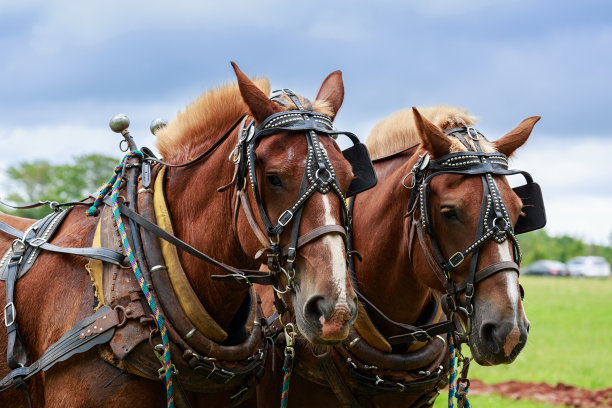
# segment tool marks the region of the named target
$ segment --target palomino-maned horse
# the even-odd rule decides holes
[[[8,355],[9,363],[0,365],[0,406],[28,406],[27,395],[34,407],[164,407],[172,397],[185,406],[185,397],[192,406],[227,406],[242,401],[255,384],[268,347],[261,326],[265,326],[251,283],[265,281],[290,294],[301,335],[317,344],[344,340],[356,314],[356,299],[348,273],[343,235],[347,220],[344,194],[354,178],[351,164],[342,154],[330,135],[340,133],[330,124],[343,101],[344,91],[340,71],[328,75],[312,103],[288,91],[278,102],[268,99],[268,80],[250,80],[234,65],[239,84],[222,86],[203,95],[157,134],[157,147],[165,162],[156,158],[147,150],[131,152],[117,169],[114,185],[103,189],[95,206],[87,210],[100,217],[87,217],[82,206],[67,211],[56,205],[53,217],[32,227],[35,220],[1,215],[0,249],[8,255],[1,260],[2,292],[0,298],[9,335],[0,333],[0,353]],[[136,146],[121,118],[110,126],[124,135],[131,148]],[[257,269],[265,260],[276,274],[262,275]],[[290,110],[288,101],[301,105],[300,111]],[[285,264],[287,244],[292,254]]]
[[[352,270],[355,288],[361,301],[359,315],[349,336],[342,344],[327,349],[299,343],[295,353],[295,372],[290,383],[289,406],[402,407],[429,407],[448,382],[450,331],[455,348],[467,340],[474,360],[482,365],[508,364],[514,360],[526,343],[529,326],[522,304],[522,289],[517,281],[521,254],[514,234],[542,227],[546,220],[539,188],[524,171],[528,184],[513,191],[505,177],[518,171],[508,170],[507,158],[525,143],[539,117],[526,118],[519,126],[495,142],[490,142],[472,126],[475,118],[463,110],[442,106],[401,111],[379,122],[366,141],[379,179],[376,187],[357,196],[352,203],[353,228],[352,247],[361,254],[363,261],[353,258]],[[279,378],[268,371],[257,394],[261,406],[274,406],[269,402],[278,399]],[[465,398],[468,381],[466,367],[452,387],[458,398]],[[276,386],[276,396],[268,396]],[[265,304],[268,293],[261,295]],[[461,359],[465,367],[470,361]]]

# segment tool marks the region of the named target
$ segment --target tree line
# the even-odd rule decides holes
[[[112,176],[114,167],[119,162],[119,158],[98,154],[87,154],[74,157],[71,162],[63,164],[53,164],[46,160],[38,160],[16,164],[5,170],[6,180],[0,188],[0,199],[16,205],[25,205],[41,201],[71,202],[83,199],[96,192]],[[580,239],[569,236],[549,236],[545,229],[524,234],[518,237],[523,254],[523,267],[540,259],[553,259],[565,262],[575,256],[588,255],[602,256],[612,263],[612,247],[587,244]],[[47,206],[24,210],[12,210],[5,207],[0,209],[6,213],[38,219],[53,211]]]

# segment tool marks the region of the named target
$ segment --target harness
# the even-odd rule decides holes
[[[244,284],[272,284],[277,292],[284,293],[294,289],[293,282],[297,249],[323,234],[344,231],[351,223],[345,203],[342,226],[320,227],[298,238],[299,224],[304,203],[315,191],[324,194],[332,190],[344,204],[344,198],[332,165],[318,138],[318,134],[335,135],[345,133],[356,145],[342,152],[352,165],[355,176],[347,195],[353,195],[376,184],[376,177],[367,150],[352,133],[335,131],[330,117],[304,109],[293,92],[285,88],[284,92],[295,103],[298,110],[281,112],[271,116],[257,127],[253,121],[239,133],[239,141],[230,159],[236,166],[236,208],[245,201],[245,182],[247,175],[270,243],[268,258],[269,272],[239,269],[217,261],[181,240],[157,224],[151,200],[151,187],[161,166],[170,167],[185,167],[195,164],[216,150],[246,117],[242,117],[216,142],[203,154],[184,164],[172,165],[157,159],[146,147],[140,152],[128,131],[129,121],[123,114],[111,120],[111,129],[123,135],[132,153],[124,158],[125,166],[116,175],[125,181],[127,202],[113,201],[106,197],[110,190],[109,186],[101,191],[89,212],[99,216],[102,203],[114,208],[129,221],[125,238],[129,235],[134,257],[133,264],[137,261],[142,272],[142,284],[150,289],[152,303],[145,302],[133,276],[125,274],[123,253],[103,247],[117,240],[111,229],[98,235],[100,248],[60,248],[46,242],[56,227],[69,210],[61,210],[62,204],[53,205],[55,212],[23,233],[0,221],[0,231],[18,238],[0,263],[0,269],[6,264],[7,298],[4,314],[9,339],[8,354],[10,373],[0,381],[0,392],[16,387],[22,389],[30,402],[25,381],[41,370],[47,370],[57,362],[86,351],[97,345],[109,343],[112,354],[101,349],[102,358],[126,371],[152,378],[179,376],[188,389],[201,390],[204,382],[208,390],[228,389],[227,384],[239,384],[230,398],[231,404],[238,404],[248,397],[262,373],[267,349],[263,337],[263,327],[265,323],[253,291],[243,308],[248,309],[247,325],[251,327],[240,347],[235,343],[221,344],[208,338],[194,327],[190,317],[184,311],[179,296],[172,289],[160,247],[160,239],[223,270],[224,275],[212,275],[215,280],[231,279]],[[26,366],[27,359],[18,334],[13,292],[17,278],[28,272],[23,262],[27,251],[27,268],[33,264],[40,249],[83,256],[102,261],[102,275],[114,281],[112,297],[99,293],[104,303],[94,314],[78,323],[55,343],[33,364]],[[267,215],[260,196],[255,169],[255,144],[260,138],[283,131],[307,133],[308,156],[299,196],[293,206],[282,214],[273,225]],[[280,248],[280,237],[285,227],[293,219],[294,223],[289,247]],[[174,365],[168,366],[171,348],[173,355],[182,355],[183,367],[178,373]],[[164,335],[166,328],[170,342],[154,346],[152,339],[160,329]],[[150,305],[160,305],[164,320],[152,318],[147,310]],[[154,348],[158,361],[151,360],[147,337]],[[280,273],[287,278],[286,286],[281,290],[278,285]],[[173,406],[171,381],[168,393],[168,406]],[[100,224],[110,216],[108,211],[102,211]],[[144,358],[138,349],[149,349],[149,356]],[[72,206],[92,203],[65,203]],[[119,285],[121,275],[127,283]],[[115,336],[116,331],[123,331],[122,336]],[[184,398],[179,388],[178,400]],[[286,269],[281,265],[286,258]],[[211,382],[220,385],[211,387]]]
[[[442,303],[450,323],[455,325],[455,314],[459,315],[459,324],[466,324],[461,328],[448,331],[450,362],[449,395],[449,407],[456,395],[460,407],[467,403],[467,395],[469,388],[468,373],[470,358],[462,356],[461,345],[469,340],[473,311],[473,298],[476,285],[484,279],[504,270],[514,270],[518,275],[521,258],[520,245],[515,235],[544,227],[546,223],[545,211],[540,187],[526,171],[509,169],[507,157],[500,153],[484,153],[479,141],[487,138],[471,126],[464,126],[445,131],[445,135],[458,139],[469,151],[449,154],[434,160],[426,153],[419,157],[408,176],[412,176],[411,185],[406,187],[412,190],[408,208],[411,225],[411,235],[409,245],[411,251],[415,230],[428,263],[446,290]],[[477,176],[481,178],[483,189],[481,208],[478,220],[476,236],[471,244],[447,258],[443,255],[433,227],[429,202],[430,183],[433,178],[442,174],[451,174]],[[492,175],[512,175],[522,174],[527,184],[512,189],[522,199],[524,215],[514,226],[494,179]],[[514,261],[506,261],[496,263],[476,271],[480,248],[487,242],[492,240],[500,244],[508,239],[512,244]],[[469,255],[472,255],[467,278],[461,282],[455,282],[450,273],[459,266]],[[454,364],[458,356],[463,367],[459,378],[455,378],[459,367]],[[460,306],[457,296],[465,291],[465,307]],[[522,299],[525,293],[519,284]],[[428,250],[428,240],[433,251]]]
[[[346,237],[346,230],[350,228],[351,220],[346,202],[334,169],[325,149],[319,141],[319,134],[331,136],[346,135],[354,145],[342,152],[345,158],[351,163],[354,177],[347,192],[348,197],[373,187],[377,180],[367,149],[353,133],[336,130],[329,116],[305,108],[295,94],[288,88],[277,91],[288,97],[297,109],[279,112],[270,116],[257,126],[253,120],[242,130],[236,147],[230,156],[236,167],[236,187],[242,207],[252,228],[267,252],[267,263],[269,271],[277,277],[284,276],[286,283],[281,289],[278,279],[274,279],[273,287],[276,294],[283,294],[294,290],[295,264],[299,248],[325,234],[338,233]],[[263,206],[255,166],[255,149],[258,141],[266,136],[281,132],[304,133],[307,141],[308,149],[305,168],[297,198],[293,205],[282,213],[276,221],[271,220]],[[331,191],[336,195],[342,204],[342,226],[320,226],[299,238],[298,234],[304,203],[315,193],[326,194]],[[257,204],[257,211],[266,231],[262,232],[254,219],[250,205],[245,193],[247,178]],[[280,244],[280,236],[291,220],[293,220],[289,244],[282,248]],[[272,99],[282,104],[279,96]]]
[[[460,347],[468,332],[473,311],[472,300],[475,285],[487,277],[508,268],[519,271],[520,249],[515,235],[544,227],[546,220],[540,187],[527,172],[508,169],[507,157],[499,153],[483,153],[478,141],[485,136],[471,127],[450,129],[446,134],[459,140],[471,151],[451,154],[432,161],[428,154],[421,155],[405,180],[411,175],[411,184],[405,187],[412,190],[408,208],[411,225],[409,251],[418,235],[422,248],[428,248],[426,237],[432,242],[433,253],[426,251],[428,263],[448,291],[441,299],[432,299],[434,305],[444,308],[446,319],[429,318],[415,326],[393,321],[360,293],[354,271],[354,259],[349,257],[349,266],[356,293],[363,306],[347,340],[329,352],[316,356],[318,364],[315,368],[298,362],[301,371],[313,382],[330,387],[343,407],[361,407],[358,396],[397,393],[422,395],[410,406],[417,407],[430,407],[446,384],[449,374],[452,391],[463,404],[467,403],[469,359],[462,356]],[[429,201],[429,182],[439,174],[459,174],[480,176],[484,186],[483,199],[478,224],[478,234],[471,245],[447,258],[443,257],[432,225]],[[512,190],[523,200],[525,216],[520,217],[514,228],[493,177],[494,174],[505,175],[522,174],[528,183]],[[476,272],[476,266],[479,248],[490,239],[500,243],[509,238],[513,244],[515,262],[497,263]],[[406,333],[386,338],[380,333],[368,317],[369,312],[376,314],[388,323],[401,329]],[[456,283],[450,278],[451,273],[469,254],[473,255],[467,281]],[[461,314],[468,321],[462,333],[457,329],[454,313]],[[455,388],[456,373],[455,359],[458,355],[463,366]],[[462,291],[466,291],[466,308],[460,307],[456,297]],[[376,160],[383,160],[417,147],[412,147]],[[357,254],[352,248],[352,238],[348,235],[349,253]],[[469,145],[466,136],[473,140],[476,151]],[[350,200],[349,209],[352,214],[354,200]]]
[[[473,298],[475,285],[490,276],[503,270],[512,269],[518,273],[521,260],[521,250],[515,235],[544,227],[546,221],[545,212],[540,187],[526,171],[509,169],[507,157],[500,153],[484,153],[478,141],[485,137],[473,127],[461,127],[445,131],[448,136],[456,138],[471,151],[448,154],[433,161],[426,152],[420,157],[409,174],[413,176],[410,187],[412,191],[408,207],[408,215],[411,219],[412,228],[416,233],[423,248],[428,248],[427,237],[434,254],[425,249],[426,258],[430,266],[447,291],[446,304],[450,313],[461,312],[466,319],[466,333],[469,332],[473,310]],[[476,236],[471,244],[447,258],[443,255],[433,228],[429,199],[430,183],[433,178],[443,174],[451,174],[477,176],[481,177],[483,188],[482,201]],[[514,190],[523,201],[525,216],[514,226],[492,175],[513,175],[521,174],[528,183]],[[499,262],[476,272],[479,249],[491,239],[500,244],[507,239],[512,243],[514,261]],[[452,279],[451,274],[469,255],[472,255],[467,280],[457,283]],[[466,301],[465,308],[461,308],[455,297],[465,290]],[[466,138],[470,138],[475,147],[474,151]]]

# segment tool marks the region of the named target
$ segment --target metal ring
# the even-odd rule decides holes
[[[509,224],[508,224],[507,220],[503,217],[498,217],[493,220],[493,226],[498,228],[501,231],[505,231],[508,227]],[[498,220],[502,220],[504,224],[503,223],[504,227],[502,229],[501,227],[497,225]]]
[[[333,177],[330,171],[326,168],[320,168],[316,170],[315,175],[315,179],[320,179],[326,184],[330,183],[332,181]],[[320,176],[319,173],[322,169],[323,170],[326,172],[327,172],[328,176],[327,180],[323,180]]]
[[[127,140],[125,139],[124,139],[120,141],[119,145],[119,149],[123,152],[127,152],[129,149],[129,144]]]
[[[402,185],[407,189],[412,190],[416,185],[416,179],[414,176],[414,171],[410,171],[402,180]],[[410,186],[406,186],[405,183],[406,178],[408,178],[411,174],[413,176],[412,181]]]
[[[283,290],[280,289],[275,286],[277,285],[272,285],[273,290],[278,293],[280,294],[284,294],[289,292],[289,291],[293,290],[293,279],[290,275],[283,267],[279,267],[280,269],[285,275],[287,279],[287,284]]]

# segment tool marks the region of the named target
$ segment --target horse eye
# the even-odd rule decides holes
[[[274,186],[281,187],[283,186],[282,182],[279,176],[274,174],[272,174],[266,176],[267,180],[270,184]]]
[[[446,219],[451,220],[457,220],[458,218],[458,216],[456,210],[453,208],[446,207],[441,210],[442,214]]]

